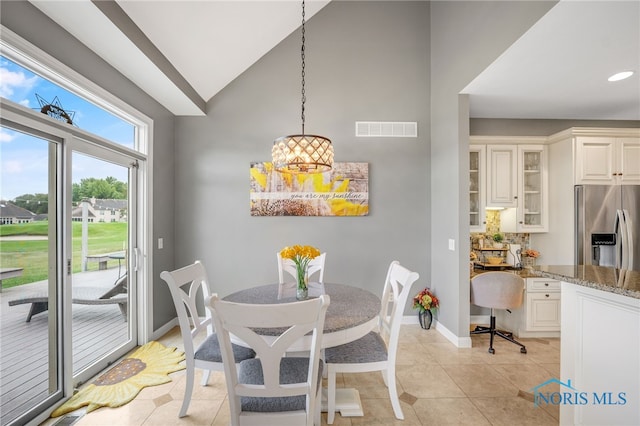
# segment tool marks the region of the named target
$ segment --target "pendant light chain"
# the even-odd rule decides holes
[[[306,100],[305,89],[305,1],[303,0],[302,3],[302,36],[301,59],[302,64],[301,69],[301,110],[302,130],[302,134],[305,134],[304,126],[305,128],[305,104]]]
[[[305,134],[305,105],[306,101],[305,80],[305,0],[302,0],[302,19],[301,32],[302,36],[301,57],[301,112],[302,134],[284,136],[276,139],[273,144],[272,151],[273,166],[275,171],[298,174],[315,173],[324,173],[332,170],[334,159],[334,153],[331,140],[323,136]]]

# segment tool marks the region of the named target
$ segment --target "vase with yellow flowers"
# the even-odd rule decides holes
[[[283,259],[288,259],[292,260],[296,267],[297,277],[297,285],[296,298],[299,300],[304,300],[308,298],[308,272],[309,262],[321,254],[319,250],[312,246],[307,246],[295,245],[286,247],[281,250],[280,254]]]

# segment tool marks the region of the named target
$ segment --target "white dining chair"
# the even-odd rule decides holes
[[[197,308],[199,301],[204,307],[204,299],[210,297],[211,293],[205,268],[199,259],[192,264],[173,271],[164,271],[159,275],[167,284],[170,290],[177,314],[185,352],[186,372],[186,384],[183,402],[178,417],[185,417],[191,399],[194,382],[194,368],[204,369],[201,385],[206,386],[211,371],[223,371],[222,357],[210,310],[205,308],[205,316],[200,318]],[[241,346],[233,345],[233,351],[236,362],[255,357],[255,351]],[[196,348],[196,340],[204,337],[203,341]]]
[[[308,271],[309,281],[312,281],[320,283],[324,283],[324,274],[326,254],[326,251],[310,261],[308,267]],[[279,283],[281,287],[285,284],[285,272],[293,277],[295,283],[297,279],[297,271],[295,263],[290,259],[285,259],[281,257],[280,252],[277,252]]]
[[[381,371],[384,382],[387,387],[395,417],[400,420],[404,419],[397,393],[395,371],[396,356],[401,324],[405,306],[413,284],[419,277],[418,273],[411,271],[400,265],[398,261],[393,261],[388,269],[381,301],[381,308],[379,316],[379,329],[370,333],[355,341],[338,346],[325,349],[325,360],[327,371],[327,383],[328,387],[327,396],[327,424],[333,424],[336,408],[336,373],[353,373]]]
[[[232,426],[249,425],[320,425],[322,366],[320,354],[325,316],[329,301],[328,294],[304,301],[279,304],[245,304],[223,301],[213,294],[208,304],[212,310],[221,347],[230,409],[230,422]],[[244,342],[256,352],[256,358],[242,361],[238,366],[229,360],[233,359],[231,336]],[[311,333],[311,343],[309,355],[305,357],[287,356],[288,349],[300,339]],[[279,334],[274,341],[265,339],[262,335],[256,333],[255,328],[279,328]]]

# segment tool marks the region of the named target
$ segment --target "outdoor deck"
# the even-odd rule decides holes
[[[43,399],[49,393],[48,370],[49,357],[48,316],[46,312],[35,315],[30,322],[25,322],[31,304],[9,306],[7,301],[19,298],[26,293],[46,293],[46,281],[26,285],[4,289],[0,297],[0,424],[6,424],[8,420],[14,418],[16,413],[24,411],[23,406]],[[118,346],[126,340],[129,325],[124,320],[117,304],[109,305],[87,305],[73,304],[72,309],[73,351],[73,372],[79,371],[105,353],[106,349]],[[74,286],[109,286],[114,283],[118,274],[117,269],[74,274]]]

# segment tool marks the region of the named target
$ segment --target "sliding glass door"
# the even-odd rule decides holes
[[[1,170],[0,175],[0,214],[2,221],[0,228],[0,261],[3,277],[0,298],[0,424],[21,423],[30,412],[36,412],[62,398],[62,349],[61,284],[63,280],[61,264],[62,254],[62,224],[59,212],[61,201],[61,182],[59,171],[62,150],[61,139],[53,135],[12,125],[7,127],[4,121],[0,131],[3,141],[0,145]],[[34,197],[18,196],[28,192]]]
[[[3,111],[0,130],[4,143],[0,143],[1,174],[0,199],[0,262],[3,280],[0,295],[0,425],[24,424],[72,393],[74,388],[85,382],[135,347],[137,343],[138,233],[137,213],[139,158],[76,137],[52,127]]]
[[[150,299],[146,290],[150,266],[144,261],[150,239],[147,220],[149,176],[147,162],[152,121],[137,110],[9,31],[5,31],[0,42],[0,70],[3,76],[0,106],[0,358],[0,425],[17,425],[40,422],[78,387],[147,338],[149,313],[138,314],[138,306],[145,310],[149,303],[138,303],[138,290]]]
[[[71,150],[71,189],[72,199],[65,219],[69,224],[70,260],[72,274],[70,280],[71,298],[71,334],[73,358],[73,373],[75,384],[83,383],[103,369],[116,357],[121,356],[133,347],[137,316],[136,305],[136,273],[130,273],[130,265],[136,262],[136,203],[137,161],[128,156],[79,141],[74,141]]]

